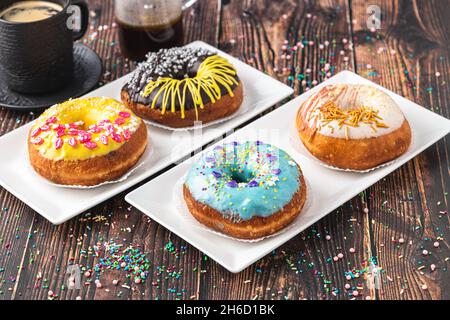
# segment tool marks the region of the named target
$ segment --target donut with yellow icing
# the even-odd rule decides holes
[[[301,140],[306,148],[318,159],[330,165],[344,169],[363,170],[369,169],[394,159],[405,153],[411,142],[411,131],[408,121],[393,99],[381,90],[369,85],[337,84],[326,86],[310,97],[299,108],[296,119],[297,129]]]
[[[243,97],[243,86],[234,67],[228,60],[203,48],[172,48],[170,49],[162,49],[155,53],[148,53],[146,61],[140,64],[129,81],[122,88],[121,95],[123,103],[144,119],[150,120],[163,125],[176,128],[193,126],[197,122],[206,123],[229,116],[238,110],[242,103]]]
[[[81,98],[64,102],[47,109],[35,122],[29,131],[28,140],[28,150],[30,163],[34,170],[43,177],[57,184],[91,186],[116,179],[124,175],[129,169],[135,165],[145,151],[147,144],[147,130],[143,121],[132,112],[116,100],[108,98]]]

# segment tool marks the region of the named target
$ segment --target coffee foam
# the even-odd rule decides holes
[[[13,4],[4,10],[0,14],[0,19],[2,19],[9,22],[22,23],[32,22],[46,19],[57,14],[64,9],[60,4],[48,1],[20,1]]]

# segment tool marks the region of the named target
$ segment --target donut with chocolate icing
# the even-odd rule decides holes
[[[337,84],[326,86],[310,97],[301,105],[298,111],[296,120],[297,128],[300,138],[306,148],[318,159],[330,165],[344,169],[363,170],[370,169],[400,156],[407,150],[411,142],[411,130],[408,122],[404,115],[393,99],[383,91],[369,85]]]
[[[167,126],[177,128],[194,126],[196,121],[206,123],[229,116],[238,110],[243,100],[243,86],[233,65],[226,59],[208,50],[201,48],[183,48],[162,49],[155,53],[148,53],[146,61],[140,64],[128,82],[122,87],[121,96],[124,104],[131,109],[138,115],[145,119]]]

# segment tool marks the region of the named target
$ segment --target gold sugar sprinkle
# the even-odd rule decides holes
[[[324,122],[324,126],[328,124],[333,121],[337,121],[340,129],[345,125],[346,135],[348,139],[348,127],[359,127],[359,123],[364,123],[370,125],[372,129],[376,132],[376,128],[389,128],[382,120],[383,120],[379,115],[379,110],[375,110],[371,108],[363,106],[356,109],[348,110],[344,110],[331,101],[327,101],[323,106],[319,108],[320,113],[319,116],[319,120]]]

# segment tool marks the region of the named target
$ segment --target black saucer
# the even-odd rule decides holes
[[[31,95],[19,93],[11,90],[7,87],[5,83],[0,81],[0,107],[24,111],[39,110],[64,101],[69,99],[78,97],[86,93],[97,85],[102,73],[102,64],[98,55],[91,49],[84,45],[78,43],[74,45],[74,64],[75,68],[72,82],[65,87],[55,92],[37,95]]]

